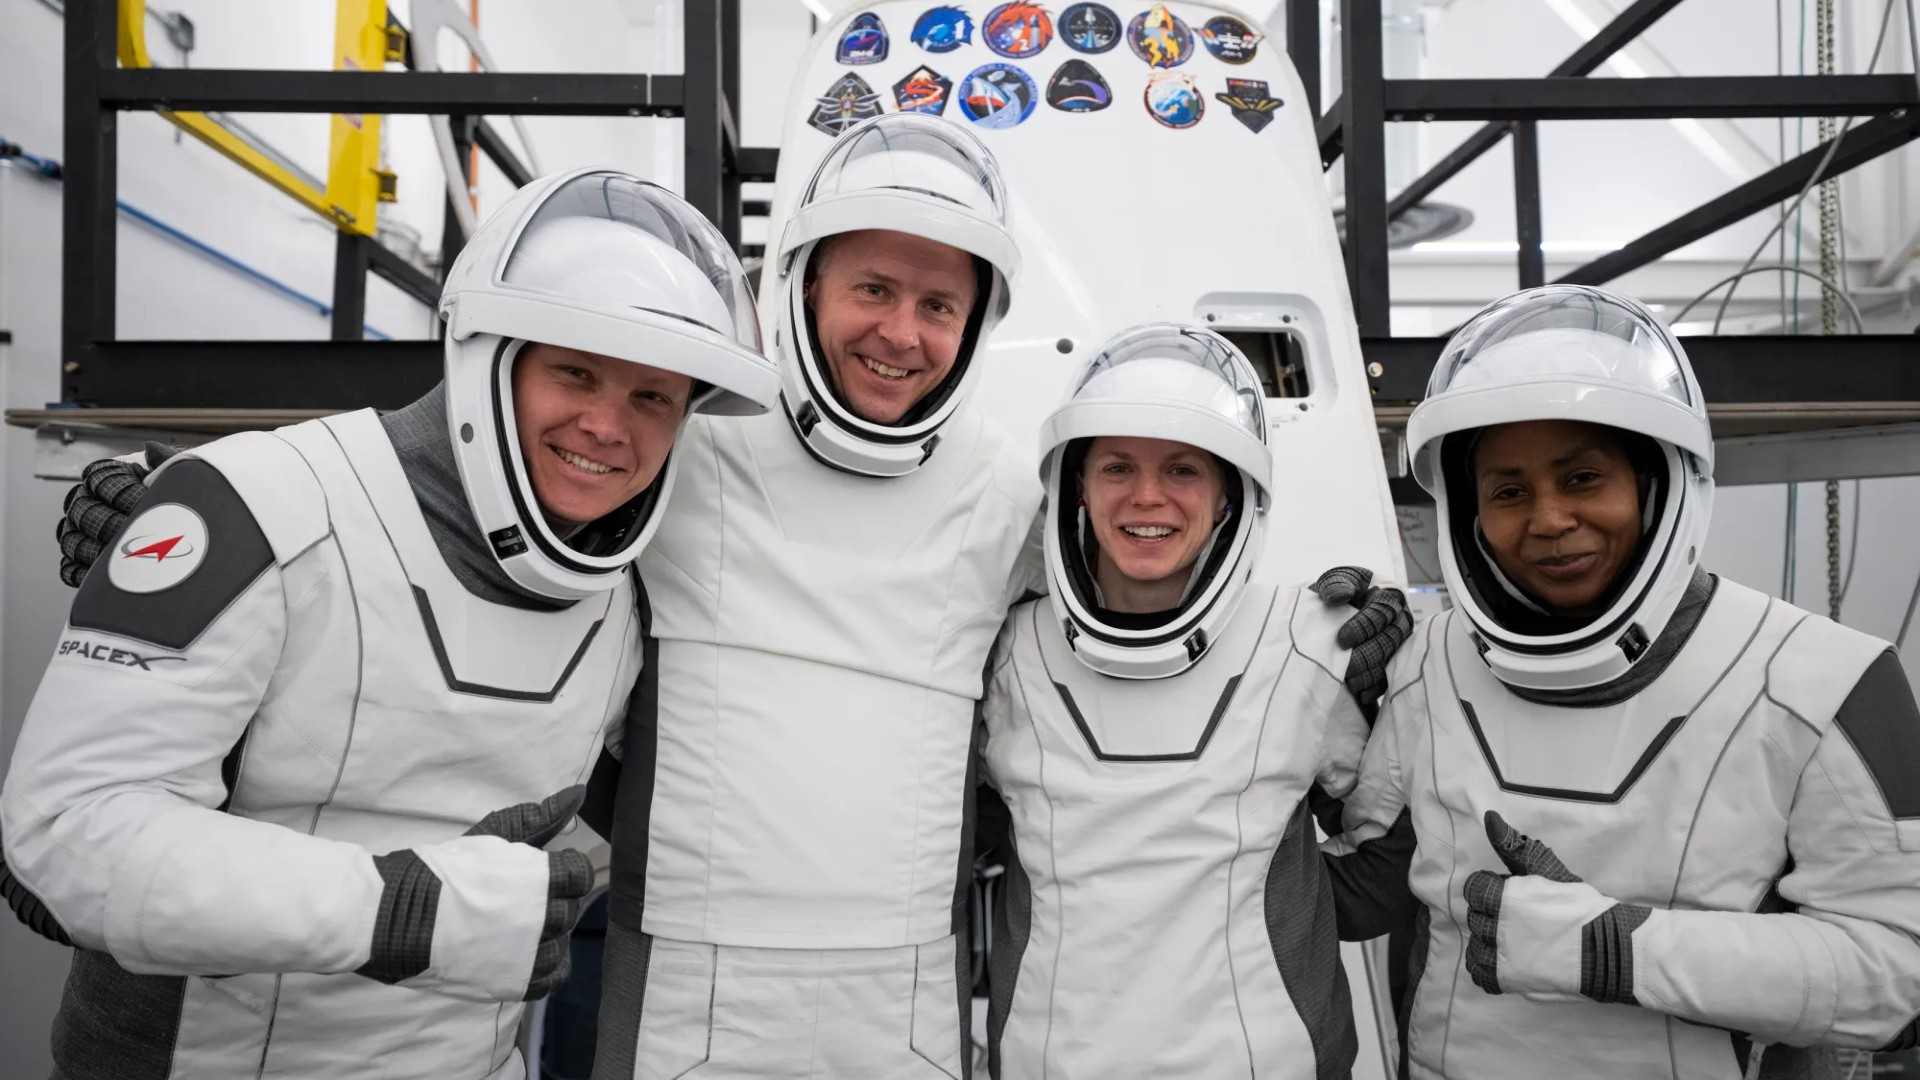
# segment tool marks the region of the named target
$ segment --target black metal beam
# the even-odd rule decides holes
[[[1321,117],[1320,0],[1286,0],[1285,22],[1287,50],[1303,85],[1310,116],[1317,120]]]
[[[1533,288],[1544,284],[1542,204],[1539,161],[1537,124],[1531,120],[1514,123],[1513,167],[1514,173],[1518,284],[1521,289]]]
[[[1582,120],[1873,115],[1920,104],[1920,89],[1911,75],[1736,76],[1626,79],[1589,79],[1570,77],[1520,79],[1387,80],[1383,92],[1383,106],[1389,121],[1532,120]]]
[[[1832,143],[1821,144],[1721,196],[1649,232],[1619,249],[1576,269],[1559,279],[1561,283],[1596,285],[1614,279],[1763,210],[1795,197],[1806,185]],[[1841,145],[1822,177],[1834,177],[1920,138],[1920,109],[1910,109],[1855,125],[1838,138]],[[1920,355],[1920,341],[1914,341],[1914,355]]]
[[[1920,401],[1920,335],[1794,335],[1700,336],[1680,338],[1709,405],[1804,404],[1875,401]],[[1430,372],[1447,339],[1438,337],[1363,338],[1362,355],[1369,366],[1379,363],[1381,374],[1371,380],[1376,403],[1415,403],[1424,397]]]
[[[1549,77],[1583,76],[1589,74],[1674,7],[1681,0],[1638,0],[1550,72]],[[1390,220],[1424,199],[1499,142],[1508,129],[1503,124],[1489,124],[1476,132],[1393,199],[1388,210]]]
[[[1624,10],[1550,72],[1551,76],[1583,76],[1589,74],[1636,38],[1678,4],[1681,0],[1640,0]]]
[[[495,127],[483,118],[477,123],[474,142],[515,187],[525,186],[535,178],[530,168],[520,160]]]
[[[720,0],[687,0],[683,3],[685,96],[683,189],[688,201],[717,227],[723,227],[722,199],[725,145],[725,102],[723,97],[722,12]],[[737,243],[737,237],[728,237],[730,242]]]
[[[742,210],[740,192],[741,181],[738,168],[739,133],[741,36],[740,0],[719,0],[720,28],[720,53],[719,90],[724,138],[724,157],[721,170],[721,219],[719,223],[723,234],[737,250],[740,242]]]
[[[440,268],[443,279],[463,249],[467,239],[453,200],[459,196],[450,186],[445,193],[440,250],[441,256]],[[464,115],[448,115],[454,160],[460,169],[464,183],[459,186],[463,193],[472,186],[471,157],[476,118]]]
[[[376,240],[367,243],[368,270],[390,283],[414,299],[430,308],[437,308],[441,290],[439,282]]]
[[[555,73],[382,72],[157,68],[108,68],[100,72],[99,96],[105,108],[123,110],[162,109],[237,112],[329,113],[346,111],[397,114],[595,115],[678,116],[684,105],[683,77],[670,75]]]
[[[1390,334],[1388,242],[1386,214],[1381,0],[1342,0],[1343,69],[1347,88],[1343,98],[1346,181],[1345,190],[1345,254],[1351,295],[1360,333],[1369,336]]]
[[[116,63],[116,6],[103,0],[78,0],[69,7],[63,30],[64,94],[62,313],[62,397],[69,400],[76,360],[94,340],[114,337],[116,321],[117,214],[117,114],[97,107],[100,76]]]
[[[775,182],[779,150],[775,148],[764,148],[742,147],[735,152],[735,168],[742,182]]]
[[[440,381],[444,360],[442,343],[426,340],[385,342],[369,341],[128,341],[93,343],[76,359],[69,375],[67,401],[85,405],[122,408],[196,408],[309,409],[398,408],[416,399]]]
[[[330,333],[331,340],[338,342],[357,342],[364,338],[367,276],[372,260],[367,248],[380,245],[358,233],[348,230],[338,230],[336,240]]]
[[[1344,130],[1345,96],[1334,99],[1327,112],[1319,117],[1315,126],[1316,139],[1319,145],[1323,169],[1327,169],[1342,156],[1344,148]]]

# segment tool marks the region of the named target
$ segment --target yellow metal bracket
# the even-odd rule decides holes
[[[160,109],[158,114],[342,229],[370,236],[375,232],[377,203],[394,200],[395,176],[380,166],[381,115],[374,114],[337,114],[332,117],[327,187],[320,191],[245,139],[204,113]],[[389,27],[386,0],[337,0],[334,70],[380,70],[404,48],[404,35]],[[145,40],[146,0],[119,0],[118,55],[122,67],[152,67]]]

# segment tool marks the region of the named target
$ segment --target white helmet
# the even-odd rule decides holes
[[[1067,400],[1041,425],[1041,477],[1047,491],[1045,549],[1053,608],[1077,657],[1095,671],[1122,678],[1151,679],[1176,675],[1196,663],[1234,613],[1261,550],[1272,488],[1272,461],[1262,386],[1250,362],[1238,349],[1211,330],[1160,322],[1134,327],[1113,338],[1084,370]],[[1105,610],[1098,595],[1092,560],[1095,541],[1076,493],[1080,466],[1093,437],[1128,436],[1170,440],[1209,451],[1238,474],[1228,478],[1230,508],[1194,564],[1180,607],[1158,619],[1142,619]]]
[[[570,601],[606,591],[639,553],[655,528],[676,471],[672,453],[649,488],[625,505],[564,540],[549,528],[528,478],[513,416],[512,363],[524,343],[535,342],[582,350],[688,375],[697,382],[687,413],[755,414],[770,409],[780,381],[774,365],[761,355],[755,311],[740,263],[719,232],[682,199],[661,187],[616,171],[583,169],[546,177],[522,188],[476,232],[450,269],[440,305],[447,324],[445,356],[451,438],[467,498],[496,558],[513,582],[539,595]]]
[[[1666,327],[1634,301],[1587,286],[1554,285],[1518,292],[1484,309],[1455,332],[1435,367],[1425,400],[1410,415],[1407,438],[1416,480],[1434,497],[1438,510],[1442,574],[1454,601],[1471,623],[1484,659],[1504,683],[1529,689],[1572,689],[1603,684],[1627,672],[1665,628],[1698,566],[1711,511],[1713,446],[1706,408],[1684,351]],[[1592,422],[1648,438],[1636,467],[1642,472],[1642,543],[1597,618],[1555,616],[1505,577],[1483,545],[1471,468],[1473,437],[1486,426],[1537,420]]]
[[[1018,269],[1018,251],[1008,227],[1007,199],[996,159],[976,137],[952,123],[921,114],[897,113],[871,118],[842,134],[821,162],[782,233],[774,265],[778,276],[766,294],[780,304],[775,345],[782,353],[783,403],[798,434],[813,455],[838,469],[870,476],[898,476],[912,471],[930,456],[939,440],[939,430],[967,397],[979,376],[978,353],[1010,302],[1009,286]],[[932,240],[972,254],[982,283],[952,370],[896,424],[873,423],[852,413],[838,397],[819,349],[805,292],[808,271],[820,241],[835,234],[884,229]]]

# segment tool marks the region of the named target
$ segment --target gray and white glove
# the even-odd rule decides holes
[[[1485,814],[1486,835],[1509,874],[1481,870],[1469,875],[1462,889],[1469,908],[1465,964],[1475,984],[1489,994],[1514,993],[1545,1000],[1572,1000],[1577,995],[1605,1003],[1639,1004],[1633,992],[1633,932],[1650,918],[1651,908],[1617,902],[1580,880],[1544,843],[1518,833],[1495,811]]]
[[[94,461],[83,469],[81,482],[68,491],[63,507],[64,515],[57,525],[56,536],[61,552],[60,576],[64,583],[77,588],[102,551],[118,535],[147,493],[146,479],[154,468],[180,452],[181,448],[148,441],[143,454]]]
[[[374,932],[370,959],[356,973],[378,981],[486,1001],[533,1000],[548,995],[568,978],[571,968],[569,935],[594,884],[594,871],[586,856],[577,850],[541,851],[577,812],[585,796],[585,786],[574,786],[537,803],[525,803],[490,813],[458,840],[375,856],[374,863],[385,884]]]
[[[1309,588],[1329,605],[1354,607],[1357,611],[1338,630],[1335,643],[1351,652],[1343,683],[1370,719],[1387,689],[1387,666],[1393,654],[1410,636],[1415,625],[1404,594],[1396,588],[1371,586],[1373,571],[1364,567],[1342,566],[1325,571]]]

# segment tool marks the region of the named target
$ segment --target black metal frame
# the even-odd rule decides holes
[[[1544,283],[1537,124],[1541,120],[1827,116],[1871,117],[1846,131],[1823,177],[1834,177],[1920,137],[1920,93],[1911,75],[1583,79],[1682,0],[1637,0],[1543,79],[1388,80],[1381,73],[1381,0],[1340,0],[1344,91],[1314,120],[1325,166],[1344,156],[1347,201],[1345,242],[1349,285],[1374,393],[1380,402],[1419,400],[1442,340],[1390,336],[1387,223],[1432,193],[1511,133],[1514,143],[1518,283],[1521,288]],[[1920,339],[1905,335],[1688,338],[1688,348],[1709,400],[1727,404],[1791,401],[1920,401]],[[1560,283],[1601,284],[1799,194],[1832,144],[1826,142],[1560,278]],[[1385,191],[1384,125],[1429,120],[1490,121],[1400,193]],[[1319,0],[1287,0],[1288,46],[1313,103],[1318,101]]]
[[[686,118],[685,183],[688,199],[738,247],[742,209],[766,211],[763,203],[742,208],[740,183],[773,179],[777,151],[739,146],[736,118],[740,21],[738,0],[685,0],[685,75],[298,71],[120,68],[116,62],[116,0],[68,0],[65,24],[65,194],[63,208],[62,400],[68,404],[132,408],[306,408],[399,407],[433,386],[440,376],[441,345],[434,341],[364,342],[367,273],[376,274],[430,307],[437,304],[441,284],[371,238],[341,231],[336,244],[331,341],[135,341],[116,338],[118,113],[157,109],[239,112],[346,112],[447,114],[452,120],[458,161],[475,145],[517,186],[534,178],[484,115],[614,115]],[[443,267],[457,254],[462,236],[449,200],[442,237]]]
[[[342,233],[336,247],[332,342],[152,342],[115,339],[117,114],[155,108],[243,111],[443,113],[453,118],[460,161],[475,144],[517,185],[532,179],[484,114],[684,116],[687,197],[738,246],[741,216],[768,212],[764,202],[741,203],[741,183],[773,180],[778,151],[739,145],[739,0],[686,0],[684,75],[266,71],[118,68],[114,0],[69,0],[65,32],[65,162],[62,395],[67,403],[123,407],[326,408],[403,405],[438,379],[440,346],[434,342],[363,342],[366,274],[376,274],[431,306],[440,285],[369,238]],[[1388,224],[1513,132],[1519,285],[1543,282],[1537,124],[1540,120],[1839,115],[1870,117],[1845,132],[1825,175],[1835,176],[1920,137],[1920,96],[1906,75],[1587,80],[1583,78],[1682,0],[1638,0],[1541,80],[1387,80],[1382,74],[1380,0],[1341,0],[1344,91],[1320,113],[1320,0],[1287,0],[1287,37],[1328,166],[1344,154],[1347,184],[1346,267],[1373,388],[1382,402],[1418,400],[1440,340],[1390,337]],[[1716,402],[1920,400],[1920,364],[1893,362],[1914,355],[1914,337],[1689,339],[1707,391]],[[1791,197],[1804,186],[1828,148],[1824,143],[1559,279],[1566,282],[1601,284]],[[1489,121],[1457,149],[1391,199],[1385,188],[1384,124],[1432,119]],[[451,262],[461,236],[448,203],[442,257]],[[1716,365],[1738,362],[1741,376],[1712,374]]]

